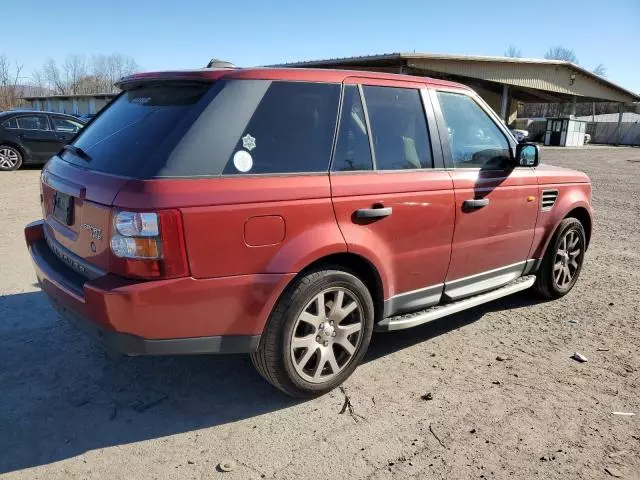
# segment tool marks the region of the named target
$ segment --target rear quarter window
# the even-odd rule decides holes
[[[17,129],[18,127],[17,121],[16,118],[12,118],[10,119],[5,121],[1,123],[1,125],[3,128],[12,129]]]
[[[340,91],[340,86],[336,84],[256,80],[235,80],[219,83],[216,95],[168,159],[165,166],[158,172],[158,176],[184,176],[241,175],[328,172],[329,163],[335,130]]]

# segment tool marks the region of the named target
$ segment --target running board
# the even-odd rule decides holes
[[[495,300],[529,288],[534,284],[536,279],[535,275],[530,275],[521,277],[500,288],[481,294],[450,303],[434,306],[417,312],[389,317],[384,319],[376,325],[376,330],[381,331],[389,331],[409,328],[426,323]]]

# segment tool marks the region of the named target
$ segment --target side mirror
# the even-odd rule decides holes
[[[525,167],[536,167],[539,163],[539,148],[537,144],[531,143],[521,143],[516,146],[516,154],[515,165]]]

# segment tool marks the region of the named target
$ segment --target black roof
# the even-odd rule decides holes
[[[0,117],[3,117],[15,114],[23,114],[27,113],[34,114],[51,114],[69,117],[72,118],[77,118],[72,115],[64,113],[59,112],[45,111],[34,110],[28,109],[16,109],[0,112]]]

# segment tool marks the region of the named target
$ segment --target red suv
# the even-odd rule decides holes
[[[464,85],[410,76],[330,70],[224,69],[137,74],[118,83],[123,92],[45,166],[40,184],[44,219],[26,226],[25,236],[40,283],[59,312],[107,345],[130,355],[248,352],[262,376],[291,396],[321,395],[344,381],[362,360],[373,330],[395,330],[415,326],[533,286],[545,297],[556,298],[568,293],[579,276],[592,228],[591,187],[586,174],[538,164],[538,148],[532,144],[519,144],[483,100]]]

